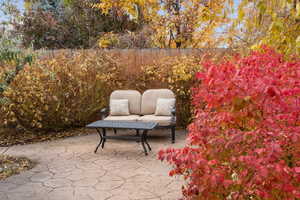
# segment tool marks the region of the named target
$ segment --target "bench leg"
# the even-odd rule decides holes
[[[173,143],[175,143],[175,126],[171,128],[172,142]]]
[[[140,134],[138,128],[136,131],[136,136],[139,137],[140,137]],[[138,140],[136,142],[138,143],[142,140]]]

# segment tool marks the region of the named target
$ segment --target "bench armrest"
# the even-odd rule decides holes
[[[176,116],[176,108],[172,108],[171,113],[173,116]]]
[[[100,114],[101,120],[102,120],[108,116],[109,110],[108,108],[104,108],[100,110]]]
[[[172,123],[176,124],[176,108],[173,108],[171,111],[172,116],[171,121],[172,119]]]

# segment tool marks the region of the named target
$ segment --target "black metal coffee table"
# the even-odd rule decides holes
[[[136,140],[137,142],[141,142],[143,148],[146,156],[147,154],[148,156],[147,150],[145,144],[146,144],[150,152],[151,148],[147,140],[147,131],[152,130],[159,124],[155,122],[141,122],[121,121],[120,121],[98,120],[100,121],[93,122],[85,127],[90,128],[95,128],[97,131],[100,137],[100,141],[96,148],[94,152],[96,153],[100,145],[101,145],[103,150],[104,146],[104,145],[107,139],[119,139]],[[107,128],[118,129],[132,129],[136,130],[136,135],[132,136],[121,136],[117,135],[109,136],[106,135],[106,130]],[[143,131],[141,135],[139,131]]]

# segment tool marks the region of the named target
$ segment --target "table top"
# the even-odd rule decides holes
[[[111,128],[126,129],[130,129],[147,130],[151,130],[155,128],[158,124],[159,123],[153,122],[141,122],[125,121],[121,121],[113,120],[115,121],[105,120],[99,120],[87,125],[86,127],[89,128]]]

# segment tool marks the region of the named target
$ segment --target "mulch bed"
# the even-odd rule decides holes
[[[13,175],[18,174],[23,171],[25,171],[33,168],[35,164],[35,163],[26,158],[17,158],[6,155],[1,155],[0,153],[0,180],[2,180],[8,177]]]
[[[20,145],[34,143],[48,141],[56,140],[62,138],[70,137],[74,136],[85,135],[92,133],[91,132],[84,128],[78,128],[60,132],[40,133],[34,133],[26,131],[19,130],[6,128],[0,128],[0,147],[6,147],[16,145]]]

